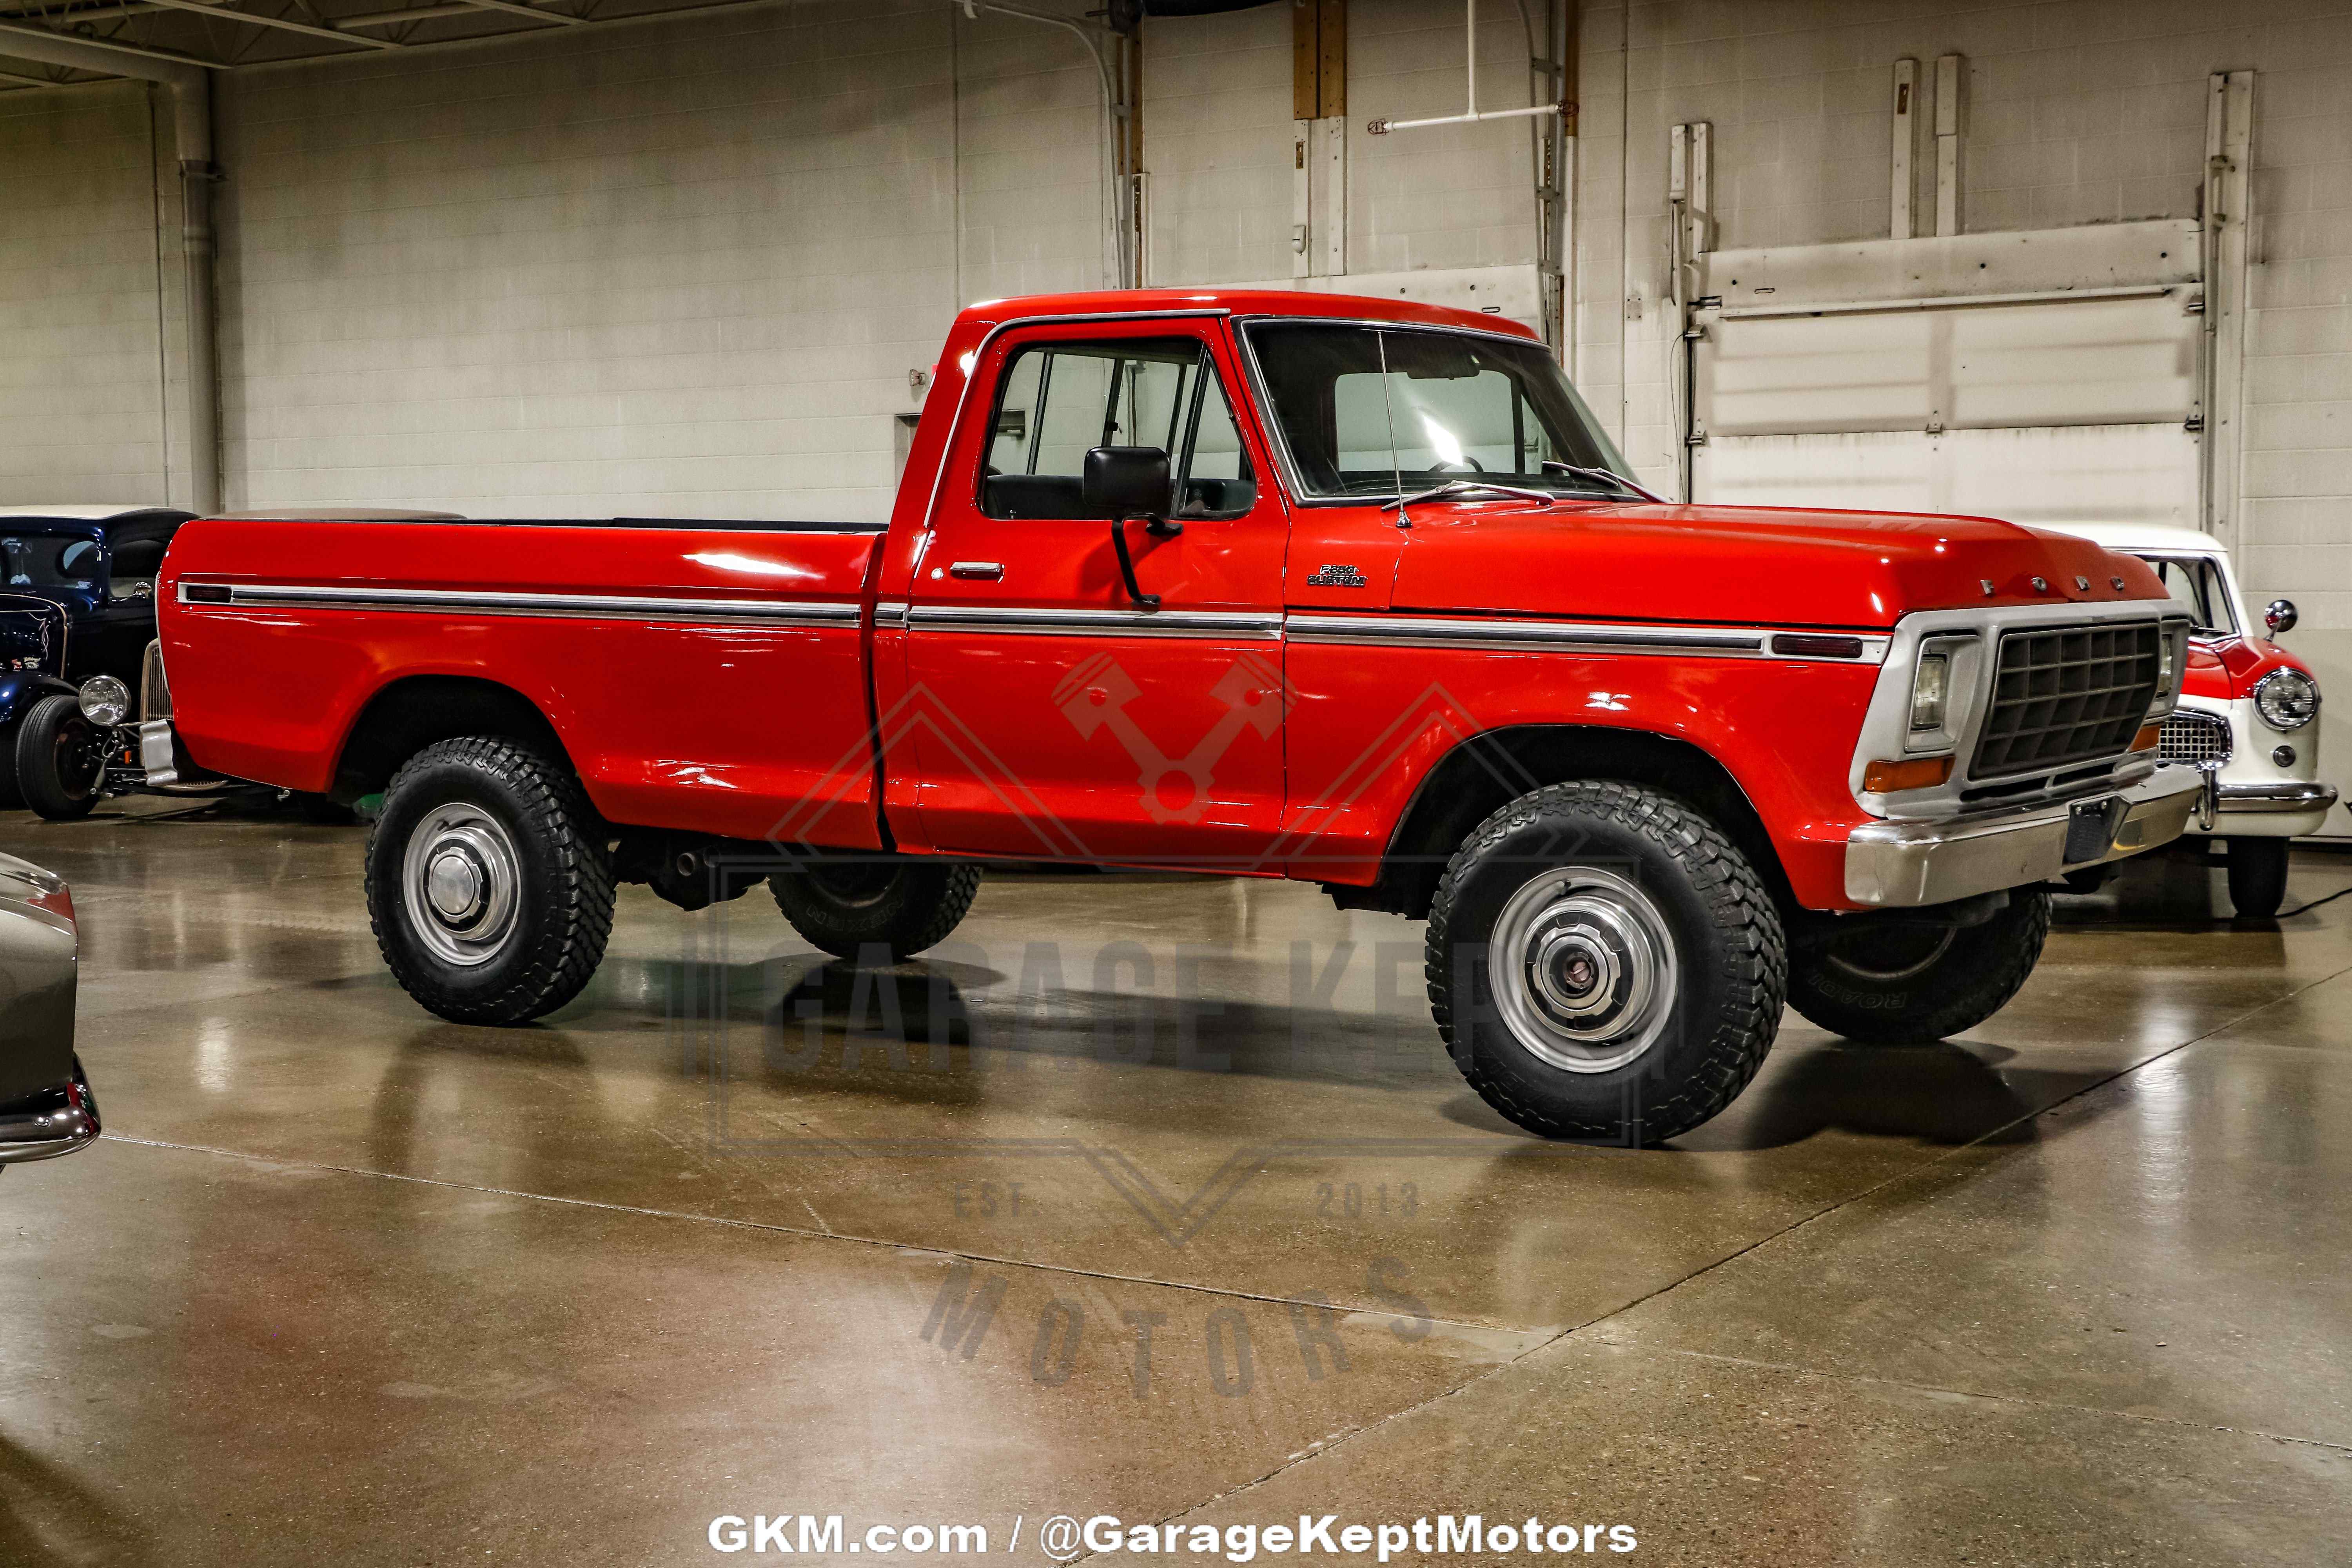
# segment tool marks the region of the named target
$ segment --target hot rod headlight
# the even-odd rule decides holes
[[[117,678],[106,675],[90,677],[79,687],[79,704],[83,714],[95,723],[110,726],[121,723],[131,712],[131,699],[127,686]]]
[[[2291,731],[2307,725],[2316,715],[2321,697],[2315,681],[2302,670],[2284,667],[2264,676],[2254,687],[2252,697],[2257,713],[2269,727],[2281,731]]]

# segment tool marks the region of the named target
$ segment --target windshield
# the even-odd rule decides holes
[[[83,537],[43,535],[0,535],[0,580],[8,588],[68,587],[86,590],[94,587],[101,566],[99,542]]]
[[[1307,497],[1385,497],[1416,493],[1452,481],[1486,481],[1560,494],[1622,496],[1629,492],[1601,478],[1566,473],[1565,468],[1629,471],[1546,348],[1532,342],[1449,331],[1307,321],[1253,323],[1247,332],[1286,446]]]
[[[2142,556],[2168,592],[2173,605],[2191,616],[2194,631],[2200,636],[2228,636],[2237,631],[2237,619],[2225,578],[2218,561],[2207,556],[2174,557]]]

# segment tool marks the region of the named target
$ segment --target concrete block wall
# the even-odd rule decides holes
[[[1105,272],[1099,87],[1076,38],[1018,21],[971,21],[930,0],[892,5],[801,4],[550,36],[409,58],[373,56],[239,73],[226,88],[220,116],[226,188],[221,288],[226,483],[233,505],[278,507],[374,501],[506,515],[594,514],[885,516],[895,479],[892,416],[919,406],[908,373],[929,367],[960,300],[1101,283]]]
[[[161,369],[165,338],[158,259],[154,142],[149,95],[142,84],[118,83],[65,93],[23,91],[0,94],[0,505],[105,500],[152,501],[163,499],[166,427]]]

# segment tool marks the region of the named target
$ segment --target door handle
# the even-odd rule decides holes
[[[989,562],[955,562],[950,564],[949,570],[950,575],[959,579],[993,581],[1001,581],[1005,574],[1002,563]]]

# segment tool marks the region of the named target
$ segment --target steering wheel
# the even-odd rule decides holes
[[[1433,473],[1454,468],[1466,468],[1480,475],[1486,471],[1477,460],[1465,455],[1460,461],[1444,461],[1432,465],[1428,471]]]

